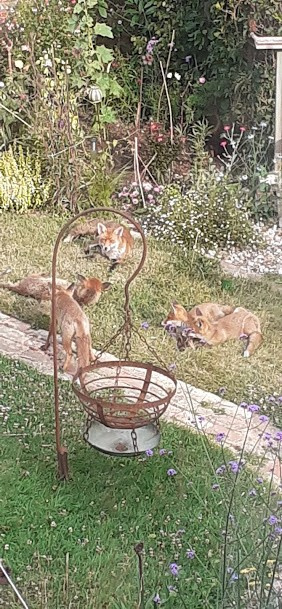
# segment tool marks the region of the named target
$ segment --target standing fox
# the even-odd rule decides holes
[[[89,319],[75,300],[73,296],[75,286],[72,284],[66,289],[61,288],[56,290],[56,300],[57,324],[61,331],[63,348],[66,354],[63,370],[66,371],[68,368],[72,359],[72,340],[75,339],[77,349],[78,369],[83,368],[89,365],[92,359],[91,339]],[[47,350],[50,344],[51,338],[51,323],[50,325],[48,336],[45,344],[42,350]],[[51,289],[51,284],[48,288]]]
[[[96,219],[87,223],[81,224],[73,228],[64,240],[66,242],[70,242],[82,236],[88,236],[90,235],[95,237],[95,241],[86,248],[85,253],[88,254],[96,253],[92,250],[98,249],[102,255],[112,262],[111,270],[119,264],[123,263],[132,253],[134,241],[133,237],[129,229],[113,221],[102,221]]]
[[[192,330],[189,336],[204,339],[210,346],[222,344],[228,340],[233,339],[238,339],[243,335],[248,338],[247,346],[243,354],[244,357],[250,357],[259,347],[263,340],[261,331],[260,322],[256,315],[242,307],[235,308],[233,312],[212,323],[207,317],[202,309],[202,304],[195,308],[196,317],[190,325]]]
[[[33,274],[20,280],[16,283],[0,283],[0,288],[7,289],[23,296],[32,298],[39,301],[47,301],[51,299],[50,284],[52,282],[52,278],[46,274]],[[78,282],[75,286],[73,296],[74,298],[82,307],[90,304],[96,304],[99,300],[103,292],[111,288],[111,284],[107,282],[103,283],[98,279],[94,277],[86,278],[82,275],[78,274]],[[58,289],[66,289],[69,285],[68,281],[60,279],[56,279],[56,285]]]

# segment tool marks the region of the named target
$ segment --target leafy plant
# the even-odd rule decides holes
[[[15,211],[18,213],[23,213],[32,209],[39,208],[45,206],[48,201],[50,190],[50,180],[42,180],[42,171],[40,158],[34,154],[32,155],[29,149],[23,150],[22,146],[12,146],[0,155],[0,212],[7,211]]]

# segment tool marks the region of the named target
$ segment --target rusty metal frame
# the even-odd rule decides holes
[[[129,320],[130,315],[129,300],[129,286],[139,273],[144,265],[147,253],[147,245],[143,231],[138,223],[128,214],[119,210],[105,207],[96,207],[81,212],[64,224],[58,235],[53,249],[52,266],[52,296],[51,319],[51,334],[53,341],[54,401],[55,417],[55,428],[56,446],[59,478],[63,480],[68,480],[68,470],[67,447],[61,443],[61,436],[59,406],[58,366],[57,322],[56,301],[56,280],[57,258],[60,243],[70,227],[74,223],[79,219],[95,213],[96,214],[101,212],[117,214],[134,226],[141,236],[143,248],[141,259],[137,267],[127,281],[124,288],[125,298],[124,311],[125,309],[126,320]]]

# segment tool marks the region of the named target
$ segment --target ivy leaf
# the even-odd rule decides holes
[[[95,35],[104,37],[113,38],[113,35],[112,30],[108,25],[101,23],[96,23],[94,29],[94,33]]]
[[[113,58],[113,55],[112,50],[107,48],[103,45],[100,45],[96,47],[96,53],[99,60],[105,64],[111,62]]]

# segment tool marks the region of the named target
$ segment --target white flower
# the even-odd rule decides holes
[[[248,180],[248,176],[246,175],[244,175],[240,178],[244,181]]]
[[[265,121],[261,121],[260,125],[259,126],[263,128],[264,128],[268,125],[267,124]]]
[[[3,81],[0,81],[0,88],[4,88],[4,86],[5,86]]]
[[[22,69],[24,66],[24,65],[22,61],[23,60],[16,60],[14,63],[16,68]]]
[[[172,78],[172,72],[170,72],[167,74],[167,78],[170,79]]]
[[[66,73],[69,74],[71,73],[71,68],[72,67],[68,66],[66,68]]]
[[[175,72],[174,75],[177,81],[180,81],[181,77],[181,75],[177,72]]]
[[[254,134],[249,134],[248,137],[249,140],[254,139]]]
[[[51,59],[47,58],[45,62],[45,67],[52,67],[52,63]]]
[[[273,136],[269,136],[269,138],[268,139],[272,141],[274,140],[274,137]]]
[[[50,525],[53,529],[54,528],[57,526],[55,521],[52,521]]]

